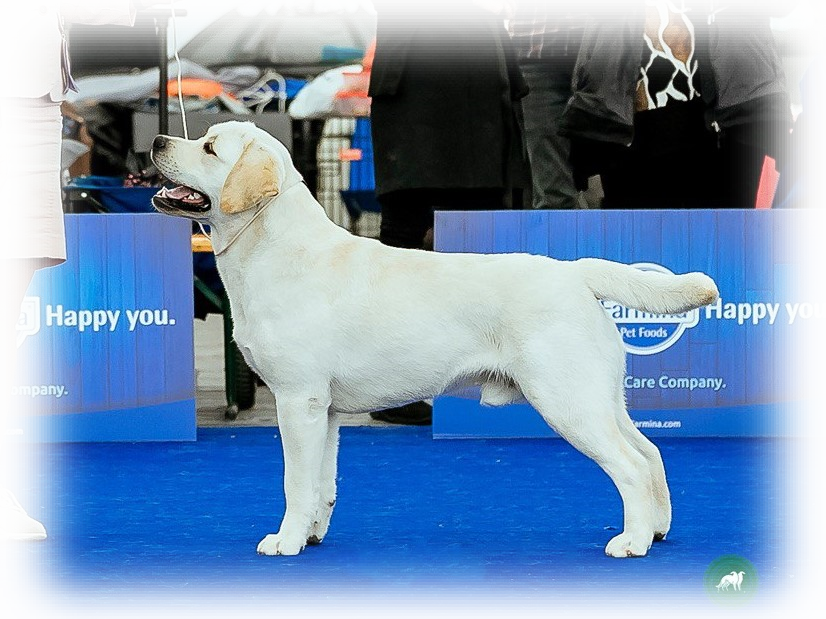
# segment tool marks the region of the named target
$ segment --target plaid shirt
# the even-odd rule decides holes
[[[510,22],[511,37],[519,60],[540,60],[544,58],[557,58],[561,56],[576,56],[582,39],[582,32],[585,27],[586,13],[579,0],[518,0],[516,14]]]

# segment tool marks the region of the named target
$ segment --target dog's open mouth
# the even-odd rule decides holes
[[[197,213],[203,213],[210,209],[210,202],[207,197],[196,190],[186,186],[178,186],[170,188],[162,187],[152,198],[153,203],[157,208],[164,209],[173,209]]]

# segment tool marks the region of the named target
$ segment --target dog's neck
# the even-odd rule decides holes
[[[221,230],[230,231],[229,235],[219,233],[210,237],[216,258],[229,250],[247,229],[255,223],[258,218],[265,214],[266,210],[272,205],[281,200],[285,199],[290,191],[301,184],[302,180],[297,180],[290,185],[283,188],[279,194],[265,199],[260,202],[244,213],[244,217],[235,217],[233,224],[229,224],[216,226],[216,230]],[[224,237],[219,244],[217,236]]]
[[[287,180],[283,189],[275,196],[246,212],[242,216],[234,217],[227,222],[212,225],[212,233],[210,237],[216,258],[222,258],[230,252],[249,251],[261,237],[253,231],[263,225],[273,228],[271,235],[267,237],[270,242],[278,244],[279,237],[297,238],[302,232],[315,236],[319,226],[344,231],[329,220],[323,208],[313,197],[299,174]]]

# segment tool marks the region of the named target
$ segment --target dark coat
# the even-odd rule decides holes
[[[461,11],[461,20],[455,20],[455,13],[438,14],[429,3],[426,9],[404,9],[391,2],[387,11],[377,10],[377,39],[369,90],[377,195],[398,190],[429,188],[507,188],[524,186],[525,174],[521,140],[516,117],[516,102],[528,92],[517,66],[502,19],[478,9],[468,8]]]
[[[784,74],[769,20],[770,14],[752,9],[741,2],[716,2],[715,7],[719,10],[710,16],[699,9],[691,13],[696,33],[696,54],[700,67],[700,91],[705,104],[708,125],[718,130],[754,122],[774,125],[780,133],[789,131],[792,119]],[[573,92],[564,113],[560,132],[568,137],[627,145],[633,140],[634,112],[634,97],[644,43],[643,36],[645,14],[643,1],[629,6],[623,3],[623,12],[603,15],[586,26],[572,81]],[[694,3],[704,7],[709,3]]]

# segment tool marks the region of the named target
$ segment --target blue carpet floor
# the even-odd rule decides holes
[[[623,527],[619,495],[602,470],[561,440],[432,440],[429,428],[342,428],[338,502],[327,539],[296,557],[257,556],[256,545],[266,533],[276,532],[283,509],[281,448],[277,428],[200,429],[196,443],[118,443],[38,445],[45,469],[38,483],[46,504],[30,511],[49,527],[49,540],[29,547],[36,563],[49,571],[55,588],[117,595],[149,586],[155,591],[254,589],[264,582],[269,593],[319,585],[369,590],[479,588],[497,587],[544,592],[590,585],[648,591],[654,581],[663,590],[704,596],[703,579],[708,565],[721,555],[740,555],[755,565],[764,591],[782,583],[788,574],[780,551],[785,533],[778,521],[784,490],[777,464],[789,442],[769,439],[658,439],[670,482],[675,520],[667,541],[655,544],[646,558],[616,561],[603,555],[604,544]]]

